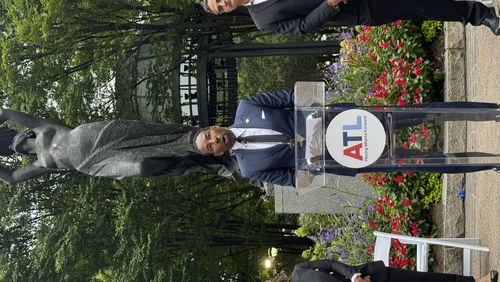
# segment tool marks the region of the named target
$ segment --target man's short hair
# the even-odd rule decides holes
[[[199,149],[196,142],[198,135],[202,132],[208,129],[210,129],[210,126],[202,128],[201,128],[194,134],[193,139],[193,144],[195,148],[197,153],[204,155]]]
[[[208,13],[216,15],[220,14],[216,11],[212,11],[209,7],[208,4],[208,0],[203,0],[203,1],[202,5],[204,10]]]

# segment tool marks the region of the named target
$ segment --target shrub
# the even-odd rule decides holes
[[[327,84],[327,102],[354,102],[366,105],[401,105],[420,104],[431,100],[434,93],[432,84],[435,68],[428,59],[424,47],[424,38],[420,31],[420,27],[410,22],[398,21],[392,24],[374,27],[358,27],[350,33],[358,33],[356,37],[344,35],[339,56],[328,66],[324,77]],[[378,200],[367,199],[351,213],[345,213],[329,215],[303,215],[300,219],[301,226],[296,235],[311,237],[316,243],[312,249],[305,251],[303,255],[311,259],[331,258],[354,264],[370,260],[370,254],[373,250],[374,239],[372,234],[373,230],[418,236],[432,236],[433,228],[427,219],[429,205],[439,201],[441,193],[440,174],[404,172],[391,174],[381,173],[364,174],[363,178],[375,188],[379,196]],[[399,130],[396,141],[401,147],[421,151],[432,151],[441,127],[424,125]],[[390,266],[414,270],[414,248],[400,243],[396,240],[392,246]],[[353,239],[363,238],[362,245]]]
[[[306,214],[300,216],[299,221],[301,227],[295,231],[297,236],[309,238],[316,243],[312,248],[303,252],[303,257],[311,260],[324,259],[332,259],[351,264],[359,264],[371,260],[371,255],[366,251],[374,243],[374,237],[369,225],[377,216],[374,212],[374,199],[367,196],[362,197],[354,204],[347,201],[341,196],[338,196],[338,205],[347,208],[345,212],[321,215],[317,214]]]
[[[423,21],[421,27],[421,31],[425,38],[425,41],[430,42],[434,41],[439,35],[442,32],[443,28],[443,22],[439,21]]]

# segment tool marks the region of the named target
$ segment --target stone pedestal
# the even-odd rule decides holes
[[[345,200],[354,204],[360,199],[359,196],[368,195],[375,198],[375,191],[369,184],[361,182],[358,177],[337,176],[330,173],[327,178],[332,187],[324,188],[320,188],[298,196],[297,190],[293,187],[275,185],[274,189],[275,203],[275,213],[330,213],[341,212],[345,210],[338,200],[338,196],[342,196]]]

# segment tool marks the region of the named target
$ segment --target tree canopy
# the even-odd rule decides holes
[[[224,278],[234,281],[255,281],[259,275],[259,261],[271,245],[289,252],[298,252],[310,242],[290,235],[295,224],[281,224],[272,212],[273,204],[263,199],[261,189],[244,182],[234,182],[211,175],[122,180],[98,179],[75,173],[59,173],[11,186],[0,184],[0,281],[219,281]],[[171,76],[182,60],[181,54],[188,39],[200,35],[220,32],[225,27],[236,33],[256,29],[245,22],[224,27],[207,25],[206,17],[197,5],[185,0],[152,1],[104,0],[91,1],[35,0],[1,0],[0,5],[0,53],[0,97],[2,105],[72,125],[98,120],[134,117],[130,100],[139,82],[146,80],[153,104],[168,98],[173,80]],[[150,46],[154,60],[144,73],[134,72],[137,57],[144,45]],[[30,162],[29,158],[2,158],[2,165],[14,168]],[[161,114],[168,115],[168,109],[164,110]]]

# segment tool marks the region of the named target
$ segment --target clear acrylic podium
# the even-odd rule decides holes
[[[295,113],[295,137],[294,142],[296,167],[296,187],[301,194],[317,188],[328,185],[327,173],[334,173],[347,170],[361,172],[377,172],[389,167],[397,167],[399,171],[410,171],[423,170],[435,167],[462,167],[466,165],[472,167],[496,166],[500,165],[500,155],[496,152],[443,153],[442,125],[444,120],[492,120],[499,114],[499,110],[495,108],[429,108],[416,106],[402,107],[371,106],[367,107],[350,104],[341,104],[325,105],[325,87],[323,82],[297,82],[294,89]],[[346,120],[341,127],[334,127],[342,113],[352,109],[360,110],[365,113]],[[373,115],[378,119],[373,130],[377,136],[377,142],[367,134],[366,118]],[[367,161],[363,164],[345,166],[344,160],[340,160],[337,152],[347,155],[347,159],[354,159],[359,163]],[[426,136],[424,144],[411,141],[416,138],[416,131]],[[376,157],[368,161],[368,154],[378,150]],[[356,128],[360,136],[356,136],[356,130],[348,131]]]

